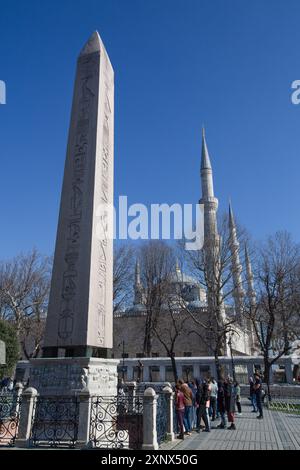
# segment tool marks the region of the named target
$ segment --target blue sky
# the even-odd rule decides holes
[[[215,191],[220,203],[220,210],[227,210],[228,198],[231,197],[235,215],[257,240],[277,230],[286,229],[300,242],[299,193],[300,106],[291,104],[291,82],[300,78],[299,29],[300,1],[258,0],[113,0],[8,1],[0,0],[0,80],[5,80],[7,88],[7,105],[0,105],[0,144],[1,166],[0,200],[1,210],[0,257],[7,258],[35,246],[44,253],[52,253],[54,248],[75,68],[78,53],[92,32],[97,28],[105,44],[115,71],[115,196],[128,195],[129,203],[192,203],[198,201],[200,194],[200,176],[201,125],[205,124],[208,144],[214,171]]]

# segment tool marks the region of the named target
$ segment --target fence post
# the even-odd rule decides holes
[[[32,423],[34,419],[34,412],[35,406],[34,408],[35,401],[38,395],[37,389],[30,387],[23,392],[22,401],[19,424],[18,429],[18,436],[16,440],[16,447],[29,447],[31,430]]]
[[[173,415],[174,411],[173,396],[174,396],[172,388],[168,386],[167,386],[163,388],[162,392],[165,394],[167,402],[167,422],[166,439],[170,441],[172,441],[175,439],[173,425]]]
[[[76,398],[78,401],[78,430],[77,437],[76,448],[82,448],[90,446],[90,420],[91,414],[92,398],[90,394],[89,390],[82,390],[77,394]]]
[[[126,382],[126,385],[128,389],[128,410],[130,413],[134,412],[135,399],[136,391],[136,385],[137,385],[135,381],[131,381],[133,382]]]
[[[16,394],[16,399],[15,414],[17,418],[19,415],[20,409],[21,395],[22,397],[23,388],[24,388],[22,383],[21,382],[17,382],[15,386]]]
[[[157,433],[156,427],[157,405],[157,396],[153,388],[150,387],[145,390],[143,398],[143,444],[142,448],[145,450],[158,450]]]

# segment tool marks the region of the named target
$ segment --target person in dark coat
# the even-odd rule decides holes
[[[235,387],[236,405],[238,410],[238,414],[240,415],[242,414],[241,403],[241,389],[239,383],[236,381],[235,380],[234,387]]]
[[[252,412],[257,412],[256,396],[254,388],[254,382],[253,377],[250,377],[249,381],[250,395],[250,399],[252,406],[253,407]]]
[[[218,410],[220,414],[221,418],[221,423],[216,427],[220,429],[225,429],[226,427],[226,411],[225,396],[224,383],[224,379],[221,379],[218,383],[217,403]]]
[[[206,380],[201,383],[198,381],[196,382],[197,386],[196,398],[197,416],[197,426],[196,430],[199,434],[200,430],[201,419],[203,419],[205,426],[204,432],[210,432],[210,427],[208,411],[209,405],[209,389]]]
[[[262,399],[262,381],[260,376],[257,372],[254,376],[255,381],[254,386],[254,388],[256,399],[257,408],[259,413],[259,416],[256,417],[259,419],[263,419]]]
[[[235,391],[233,381],[231,377],[228,377],[226,381],[224,383],[225,401],[225,405],[228,419],[228,422],[231,423],[228,429],[233,430],[237,429],[236,428],[234,420],[235,406],[236,397],[235,396]]]

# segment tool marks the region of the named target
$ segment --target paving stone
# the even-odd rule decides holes
[[[240,450],[277,450],[281,449],[288,450],[300,450],[300,415],[295,415],[264,409],[264,420],[256,420],[256,413],[251,413],[251,407],[246,401],[242,403],[243,407],[243,415],[236,418],[236,431],[212,429],[210,433],[194,433],[183,441],[177,441],[170,443],[164,444],[160,447],[167,450],[170,449],[182,450],[186,449],[197,450]],[[218,420],[214,425],[219,424]]]

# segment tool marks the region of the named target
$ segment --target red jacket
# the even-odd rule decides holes
[[[185,409],[184,396],[184,395],[181,390],[177,390],[176,393],[176,409],[179,410],[183,410]]]

